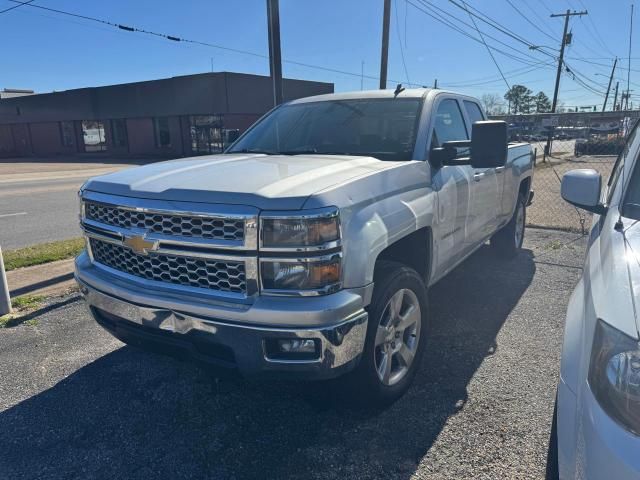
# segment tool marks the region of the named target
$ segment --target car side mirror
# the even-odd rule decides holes
[[[600,197],[602,176],[596,170],[592,169],[577,169],[568,172],[563,176],[561,186],[561,195],[564,200],[579,208],[598,214],[602,214],[606,212],[606,207],[600,203]]]
[[[472,124],[471,151],[471,166],[474,168],[492,168],[504,166],[507,160],[508,148],[507,125],[505,121],[479,121]]]
[[[452,165],[457,156],[457,149],[450,144],[446,143],[441,147],[432,148],[429,156],[429,160],[433,167],[437,169],[445,165]]]

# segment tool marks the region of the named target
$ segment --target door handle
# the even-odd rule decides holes
[[[474,181],[479,182],[485,175],[485,173],[483,172],[481,173],[474,173],[473,177],[474,179]]]
[[[503,173],[505,170],[505,166],[498,166],[500,167],[495,167],[494,171],[497,173]]]

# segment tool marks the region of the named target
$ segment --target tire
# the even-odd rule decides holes
[[[352,399],[358,403],[377,407],[389,405],[403,395],[411,385],[418,369],[428,336],[427,291],[424,282],[416,271],[397,262],[379,261],[374,276],[374,289],[372,302],[367,309],[369,316],[365,346],[359,365],[347,378]],[[399,308],[398,315],[392,315]]]
[[[549,440],[547,456],[546,472],[545,479],[548,480],[559,480],[558,448],[557,437],[557,394],[556,397],[553,414],[552,426]]]
[[[515,211],[509,223],[491,237],[490,243],[497,255],[503,258],[508,259],[515,257],[518,252],[522,247],[524,237],[526,221],[526,200],[524,195],[519,195],[517,201]]]

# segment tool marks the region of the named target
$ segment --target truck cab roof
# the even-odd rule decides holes
[[[346,100],[369,99],[394,98],[425,98],[434,96],[443,93],[471,99],[477,102],[475,98],[455,92],[446,90],[429,88],[405,88],[395,96],[395,89],[374,90],[346,92],[320,95],[303,98],[288,102],[288,104],[300,104],[313,102]]]

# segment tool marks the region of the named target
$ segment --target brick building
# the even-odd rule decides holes
[[[71,155],[81,153],[107,152],[111,156],[144,156],[177,157],[219,152],[239,132],[243,131],[273,106],[270,77],[228,72],[198,74],[125,84],[71,90],[0,99],[0,157]],[[283,85],[285,100],[333,92],[333,83],[285,79]]]

